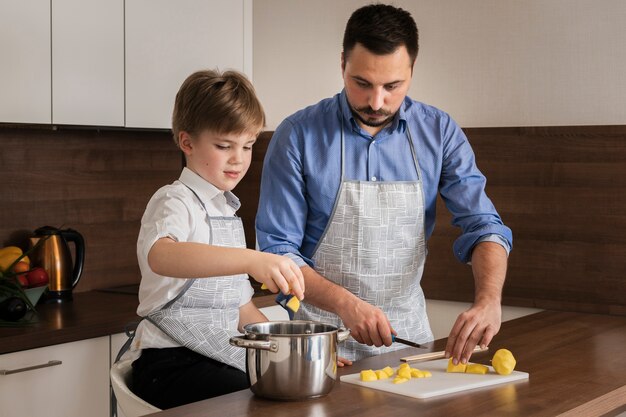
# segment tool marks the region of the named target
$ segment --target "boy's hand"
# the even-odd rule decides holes
[[[304,297],[304,279],[301,271],[294,261],[284,256],[254,251],[255,253],[249,263],[248,274],[257,281],[265,285],[268,289],[274,293],[280,291],[286,295],[293,294],[301,301]]]
[[[340,367],[348,366],[352,365],[352,361],[342,357],[338,356],[337,357],[337,366]]]

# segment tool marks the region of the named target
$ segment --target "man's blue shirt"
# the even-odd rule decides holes
[[[423,184],[425,204],[425,226],[426,240],[434,230],[436,211],[436,197],[439,192],[453,217],[453,224],[460,227],[462,233],[453,246],[455,256],[462,262],[470,261],[472,248],[480,241],[487,240],[499,242],[509,251],[512,246],[512,232],[502,222],[494,206],[485,193],[486,180],[475,164],[474,154],[463,131],[445,112],[406,97],[393,121],[373,137],[358,126],[350,111],[344,91],[335,96],[308,107],[290,116],[279,125],[274,133],[265,158],[256,223],[257,241],[260,250],[301,259],[313,267],[311,257],[327,225],[335,203],[341,180],[341,132],[343,124],[345,147],[345,179],[368,181],[414,181],[418,178],[407,137],[407,127],[413,142]]]

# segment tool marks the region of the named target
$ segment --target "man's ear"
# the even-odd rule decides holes
[[[342,76],[345,70],[345,56],[343,50],[341,53],[341,70]]]
[[[186,155],[190,155],[191,152],[193,148],[193,142],[191,136],[185,131],[180,131],[178,134],[178,143],[179,147],[183,152]]]

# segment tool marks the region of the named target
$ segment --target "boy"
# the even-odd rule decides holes
[[[241,219],[234,216],[240,202],[231,191],[243,177],[250,165],[252,147],[265,122],[264,112],[251,84],[244,76],[236,72],[199,71],[189,76],[181,86],[176,98],[172,121],[174,140],[185,156],[186,165],[177,181],[158,190],[150,200],[142,219],[137,248],[142,278],[140,286],[138,314],[146,319],[138,327],[130,350],[140,350],[141,355],[133,364],[133,391],[145,400],[162,409],[169,408],[247,388],[248,383],[245,371],[245,349],[229,346],[229,338],[240,333],[245,324],[267,320],[251,301],[253,291],[248,279],[248,274],[274,292],[292,293],[303,299],[304,281],[299,268],[289,258],[246,249]]]

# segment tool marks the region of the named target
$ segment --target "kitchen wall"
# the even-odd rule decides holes
[[[626,111],[623,93],[626,89],[626,50],[623,46],[626,3],[620,0],[593,1],[589,0],[396,0],[392,3],[412,12],[420,31],[420,47],[409,96],[444,109],[463,127],[595,125],[626,124]],[[274,129],[284,117],[299,109],[335,94],[342,88],[340,69],[341,42],[346,21],[355,9],[372,1],[360,0],[317,0],[255,0],[253,17],[254,61],[254,83],[267,111],[269,128]],[[437,337],[446,336],[456,317],[469,304],[429,299],[427,303],[433,329]],[[511,319],[537,310],[529,308],[504,307],[504,319]]]
[[[623,44],[626,3],[621,0],[394,0],[394,4],[412,12],[420,31],[420,49],[409,96],[444,109],[463,127],[579,125],[626,124],[626,110],[623,93],[626,89],[626,49]],[[372,1],[356,0],[253,0],[254,82],[268,113],[269,128],[273,129],[288,114],[338,92],[342,86],[340,67],[341,42],[346,21],[354,9]]]
[[[412,12],[420,29],[420,50],[410,93],[412,97],[445,109],[464,127],[626,124],[626,113],[622,92],[626,90],[626,48],[622,48],[626,3],[620,0],[528,0],[523,2],[508,0],[398,0],[393,3]],[[88,244],[85,275],[77,290],[82,290],[138,282],[134,245],[139,219],[149,197],[159,186],[176,178],[180,169],[180,156],[165,131],[125,131],[39,127],[31,128],[3,126],[0,133],[0,244],[23,243],[27,234],[35,228],[47,224],[76,228],[85,234]],[[268,130],[273,130],[286,115],[341,90],[340,58],[342,32],[352,10],[370,1],[354,0],[253,0],[253,79],[268,116]],[[460,305],[437,304],[450,313]],[[438,327],[448,329],[451,319],[445,318]],[[528,311],[511,310],[514,316]]]
[[[136,242],[141,217],[149,198],[159,187],[176,179],[181,169],[181,156],[167,131],[102,130],[81,128],[52,128],[48,126],[14,126],[0,126],[0,246],[17,245],[23,248],[28,248],[28,237],[36,228],[46,225],[77,230],[84,236],[86,247],[83,275],[75,290],[79,292],[99,288],[138,283],[140,278],[136,255]]]

